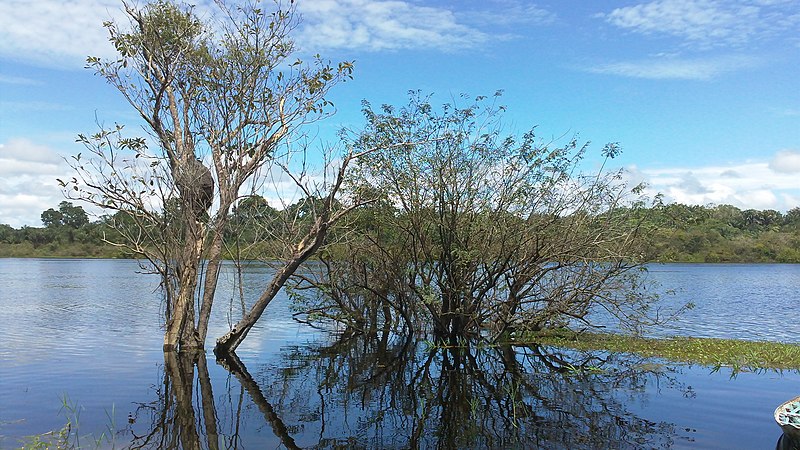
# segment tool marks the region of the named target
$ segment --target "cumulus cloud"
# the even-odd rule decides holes
[[[54,150],[26,139],[12,139],[0,145],[0,222],[16,227],[25,225],[34,226],[40,225],[40,215],[42,211],[55,206],[65,199],[55,179],[65,177],[70,171],[62,156]]]
[[[769,168],[776,172],[780,173],[793,174],[800,173],[800,151],[792,150],[783,150],[778,152],[775,156],[769,163]]]
[[[740,173],[735,170],[730,169],[723,171],[720,175],[721,177],[726,178],[741,178],[742,176]]]
[[[688,172],[681,175],[681,181],[680,186],[683,190],[689,194],[694,195],[702,195],[707,194],[711,191],[705,186],[701,182],[692,172]]]
[[[304,24],[298,39],[303,47],[324,48],[364,49],[374,51],[407,48],[430,48],[442,50],[451,50],[475,46],[486,42],[491,38],[488,34],[460,23],[454,12],[443,8],[419,5],[403,1],[347,0],[318,0],[311,2],[299,2],[298,7],[303,16]]]
[[[0,148],[0,159],[13,160],[21,162],[28,162],[50,164],[54,164],[61,161],[61,157],[54,151],[48,147],[34,143],[27,139],[21,138],[14,138],[3,144]],[[0,174],[7,174],[7,165],[0,165]]]
[[[715,204],[729,204],[745,209],[769,209],[786,210],[796,207],[800,198],[800,179],[795,172],[777,171],[772,168],[772,162],[749,162],[736,165],[695,167],[640,168],[634,166],[630,170],[634,179],[647,181],[651,194],[662,193],[667,201],[698,205]],[[779,152],[775,159],[783,153]],[[800,172],[800,164],[796,168]]]
[[[648,35],[669,35],[682,38],[688,45],[706,47],[731,45],[735,46],[780,35],[793,30],[800,24],[800,17],[796,1],[788,0],[770,1],[752,0],[655,0],[645,3],[617,8],[606,14],[601,15],[608,23],[633,32]]]
[[[38,63],[43,65],[79,69],[83,67],[87,56],[113,56],[113,48],[108,41],[107,31],[102,27],[103,21],[122,18],[119,0],[78,0],[67,2],[48,0],[31,2],[24,0],[7,0],[0,3],[0,56]]]
[[[748,68],[756,67],[759,63],[758,59],[745,56],[723,56],[721,57],[714,57],[687,59],[668,57],[635,61],[609,63],[586,68],[585,70],[592,73],[607,74],[636,78],[659,79],[709,80],[722,74]]]

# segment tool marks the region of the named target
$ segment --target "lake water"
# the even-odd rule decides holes
[[[24,437],[62,428],[69,418],[76,424],[82,447],[150,448],[432,448],[637,448],[774,449],[781,434],[771,415],[777,404],[800,394],[800,375],[795,371],[732,374],[701,366],[668,366],[627,355],[583,354],[539,347],[504,347],[430,350],[424,343],[387,336],[369,340],[317,331],[293,321],[286,296],[278,298],[238,350],[238,360],[217,362],[211,354],[165,360],[161,348],[159,279],[139,273],[136,261],[0,259],[0,448],[16,448]],[[692,301],[697,305],[670,328],[653,333],[800,342],[797,306],[800,299],[800,265],[670,265],[651,266],[651,275],[677,294],[664,298],[673,305]],[[237,299],[217,298],[208,346],[228,328],[229,316],[238,314]],[[250,267],[248,289],[257,289],[268,268]],[[63,410],[65,400],[78,415]],[[227,272],[222,283],[232,282]]]

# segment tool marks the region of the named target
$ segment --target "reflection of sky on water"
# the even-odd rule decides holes
[[[653,278],[662,284],[662,289],[673,289],[676,295],[664,295],[665,302],[675,305],[691,302],[695,304],[695,308],[686,312],[682,317],[659,333],[663,335],[687,335],[699,337],[713,337],[790,342],[800,342],[800,322],[796,313],[800,297],[800,264],[668,264],[650,266],[650,272]]]
[[[163,373],[162,335],[157,277],[139,274],[139,266],[134,261],[0,259],[0,448],[17,446],[15,437],[45,432],[64,425],[64,416],[59,414],[63,394],[82,407],[81,426],[89,432],[106,430],[112,408],[119,424],[142,403],[153,401]],[[740,374],[732,379],[726,369],[712,375],[707,367],[682,367],[668,383],[668,377],[652,377],[636,389],[631,385],[580,384],[570,378],[552,385],[551,390],[573,389],[559,398],[586,401],[587,388],[616,398],[630,416],[674,429],[667,446],[671,448],[769,448],[781,433],[770,417],[775,406],[798,393],[800,376],[793,373]],[[340,370],[344,381],[361,364],[362,375],[394,361],[392,356],[376,363],[355,354],[350,360],[330,357],[309,361],[307,342],[332,343],[331,339],[292,320],[286,296],[282,294],[268,308],[263,319],[237,351],[270,402],[274,405],[299,445],[316,445],[323,434],[335,440],[337,428],[354,430],[374,424],[375,414],[395,414],[394,432],[402,442],[404,415],[380,409],[382,398],[391,394],[403,399],[401,388],[389,383],[358,392],[358,384],[325,384],[316,370]],[[768,265],[661,265],[651,268],[653,277],[660,280],[664,288],[681,290],[671,301],[693,301],[699,305],[682,320],[686,334],[751,338],[787,336],[796,341],[798,325],[793,315],[781,311],[792,311],[800,288],[800,266]],[[233,429],[239,399],[243,402],[241,422],[249,448],[278,443],[271,429],[230,374],[210,357],[208,370],[214,389],[221,428]],[[224,269],[209,333],[209,351],[215,338],[227,331],[230,314],[235,321],[240,313],[239,299],[234,293],[236,274],[229,265]],[[266,282],[270,269],[262,265],[248,268],[243,289],[250,300]],[[325,398],[328,424],[324,434],[320,420],[321,400]],[[539,384],[554,382],[542,372]],[[431,374],[439,378],[442,370],[433,366]],[[365,378],[354,377],[352,381],[363,384]]]
[[[800,374],[787,372],[739,373],[732,378],[730,369],[724,368],[714,374],[708,366],[680,366],[678,378],[681,383],[680,389],[672,389],[650,383],[646,388],[650,395],[646,396],[643,403],[635,402],[627,404],[632,413],[643,415],[651,419],[675,424],[677,438],[670,448],[683,449],[762,449],[774,448],[776,442],[782,433],[773,420],[773,412],[778,405],[800,393]]]
[[[156,293],[157,281],[154,277],[137,274],[138,266],[134,261],[115,261],[111,266],[106,262],[94,260],[32,260],[0,259],[0,275],[4,286],[0,299],[5,317],[3,321],[4,346],[0,350],[0,356],[16,363],[24,362],[28,356],[35,360],[45,359],[50,361],[79,356],[95,355],[98,351],[112,354],[114,349],[124,349],[125,353],[150,352],[153,340],[152,331],[153,325],[158,326],[158,312],[151,304],[159,301]]]

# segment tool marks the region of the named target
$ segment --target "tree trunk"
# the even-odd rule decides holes
[[[190,308],[194,299],[194,283],[190,282],[189,277],[196,277],[196,270],[192,271],[188,267],[184,267],[180,276],[179,283],[180,283],[179,290],[170,318],[167,323],[164,339],[163,351],[168,352],[177,351],[180,347],[184,334],[184,330],[187,324],[187,321],[193,319],[188,317]]]
[[[234,352],[247,335],[250,330],[259,319],[268,305],[303,262],[313,255],[326,239],[329,226],[327,214],[323,214],[298,246],[293,255],[273,277],[268,286],[246,315],[233,326],[231,330],[218,339],[214,351],[218,357],[222,354]]]
[[[208,326],[221,266],[221,256],[223,245],[223,232],[224,226],[218,226],[214,233],[212,242],[208,256],[208,263],[205,274],[202,302],[197,323],[197,332],[199,341],[204,343],[206,339],[208,330]]]
[[[188,226],[184,252],[179,262],[178,273],[178,294],[170,317],[167,321],[163,349],[166,352],[176,351],[180,349],[202,349],[204,346],[198,335],[195,325],[194,302],[194,297],[203,242],[201,225],[195,222]]]
[[[214,351],[217,356],[227,353],[232,353],[244,339],[250,330],[259,319],[268,305],[278,293],[294,272],[306,258],[293,258],[283,267],[276,273],[269,285],[245,316],[234,325],[231,330],[217,340]]]

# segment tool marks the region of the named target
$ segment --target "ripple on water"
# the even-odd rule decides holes
[[[105,430],[106,410],[113,404],[125,415],[139,404],[156,399],[154,392],[163,381],[162,322],[157,278],[138,274],[138,265],[133,261],[69,260],[11,260],[0,260],[0,343],[0,434],[22,435],[38,433],[64,425],[58,413],[61,395],[66,394],[86,408],[81,420],[91,429]],[[800,335],[794,312],[800,290],[800,266],[763,265],[667,265],[654,267],[651,274],[666,289],[676,289],[679,294],[667,299],[677,305],[690,300],[698,305],[681,319],[670,334],[756,339],[777,338],[796,341]],[[709,368],[687,368],[678,380],[691,386],[697,397],[687,398],[685,390],[649,385],[641,403],[625,404],[631,409],[640,404],[640,417],[674,424],[681,431],[675,448],[728,448],[724,444],[739,443],[742,448],[764,448],[763,442],[777,440],[778,432],[770,416],[772,409],[797,389],[797,377],[742,373],[734,380],[726,373],[709,374]],[[293,321],[286,297],[282,295],[268,307],[264,322],[254,329],[241,348],[241,355],[258,379],[268,380],[278,374],[297,385],[298,401],[309,401],[309,393],[323,394],[313,377],[299,369],[316,366],[299,364],[286,371],[285,354],[295,352],[302,363],[307,341],[322,336]],[[230,299],[219,299],[210,326],[210,340],[227,330]],[[221,398],[235,380],[211,359],[209,364],[216,395]],[[259,290],[270,270],[262,265],[249,274],[245,288],[249,298]],[[274,389],[278,400],[284,395],[284,383],[263,383],[264,392]],[[26,419],[28,424],[9,432],[2,421]],[[566,377],[567,383],[591,382],[591,375]],[[222,279],[222,292],[235,280],[228,268]],[[606,383],[599,388],[619,391],[621,396],[631,393]],[[352,402],[366,417],[375,411],[361,411],[363,402]],[[315,444],[313,435],[304,433],[309,445]],[[262,420],[252,426],[266,428]]]

